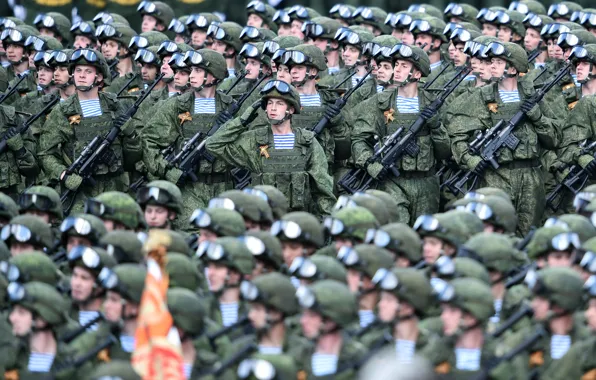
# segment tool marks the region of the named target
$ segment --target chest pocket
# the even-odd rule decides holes
[[[303,107],[298,115],[292,115],[292,126],[309,130],[323,118],[325,109],[326,107],[321,106],[319,107]],[[317,139],[324,151],[327,158],[328,163],[333,163],[334,161],[335,142],[328,126],[317,137]]]
[[[91,140],[97,136],[101,138],[105,136],[110,130],[113,125],[113,116],[111,112],[104,112],[102,115],[93,117],[81,118],[79,124],[72,124],[73,132],[75,137],[74,142],[74,146],[72,150],[74,160],[81,153],[84,148]],[[110,152],[105,156],[105,160],[97,166],[96,175],[117,174],[122,173],[122,148],[120,139],[116,139],[110,148]]]
[[[432,142],[430,135],[430,131],[428,126],[424,126],[422,130],[418,135],[416,141],[419,148],[418,154],[413,157],[406,154],[397,164],[397,168],[406,171],[429,171],[434,165],[434,156]],[[386,128],[386,137],[392,134],[400,128],[403,128],[402,136],[409,128],[418,117],[418,113],[399,113],[395,112],[393,121],[388,124]]]
[[[310,185],[309,176],[307,172],[307,163],[309,151],[309,147],[299,144],[295,144],[293,149],[271,149],[268,151],[269,159],[265,156],[261,156],[261,161],[262,173],[253,173],[253,185],[261,184],[274,186],[284,194],[289,201],[291,210],[295,211],[299,210],[310,211],[309,207],[312,206],[310,190]],[[274,146],[273,141],[269,141],[269,146]]]
[[[524,160],[537,158],[539,155],[538,139],[533,127],[530,123],[524,122],[514,129],[513,134],[519,139],[520,143],[514,151],[506,147],[501,148],[498,157],[499,163],[507,163],[516,160]],[[502,120],[506,122],[511,119],[521,106],[521,102],[504,103],[499,99],[496,104],[496,112],[490,111],[495,107],[489,104],[489,111],[493,125]]]
[[[569,82],[571,83],[563,84],[561,87],[562,94],[567,104],[570,104],[577,101],[581,98],[581,87],[577,87],[574,82]]]
[[[192,120],[186,121],[181,126],[184,142],[193,137],[196,133],[201,132],[205,134],[210,130],[214,122],[215,122],[216,114],[192,114]],[[215,160],[210,155],[208,159],[202,159],[198,166],[198,173],[209,174],[215,172],[221,173],[226,170],[225,164],[219,160]],[[179,150],[182,146],[182,143],[179,148]]]

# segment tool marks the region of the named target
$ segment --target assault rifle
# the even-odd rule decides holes
[[[19,85],[26,79],[29,74],[30,73],[22,73],[22,74],[17,75],[18,79],[12,86],[8,87],[6,92],[0,97],[0,104],[1,104],[10,97],[16,92]]]
[[[386,139],[385,143],[368,159],[363,168],[353,169],[340,179],[339,183],[345,190],[351,194],[358,192],[363,192],[371,187],[374,182],[384,179],[380,178],[375,179],[368,174],[366,168],[370,163],[380,162],[387,172],[391,172],[394,177],[399,177],[400,174],[396,167],[396,163],[402,159],[406,154],[414,158],[419,152],[419,147],[416,142],[417,137],[429,119],[435,116],[447,98],[465,78],[471,72],[471,68],[465,66],[460,69],[457,72],[445,86],[435,100],[422,111],[430,110],[432,113],[432,117],[425,117],[420,114],[405,133],[404,128],[400,128]]]
[[[480,179],[480,175],[490,166],[497,170],[500,166],[497,160],[498,152],[504,147],[515,150],[519,144],[519,140],[512,132],[528,117],[524,111],[520,110],[508,121],[502,120],[484,133],[477,137],[479,143],[469,147],[469,152],[474,155],[480,155],[482,160],[474,170],[462,171],[458,176],[452,179],[453,187],[456,191],[464,194],[475,189]],[[553,87],[568,74],[572,63],[568,63],[558,71],[551,80],[543,85],[531,98],[526,100],[536,106]]]
[[[122,126],[135,114],[142,103],[149,95],[153,89],[165,75],[162,72],[147,89],[143,90],[140,96],[128,110],[114,121],[114,124],[108,133],[103,137],[97,136],[86,146],[78,157],[65,171],[65,177],[72,174],[76,174],[82,177],[84,181],[94,185],[95,181],[92,177],[97,166],[102,163],[110,163],[114,158],[113,153],[110,149],[112,144],[120,134]],[[64,209],[64,213],[67,215],[72,207],[76,196],[77,190],[72,190],[68,189],[61,194],[61,199]]]

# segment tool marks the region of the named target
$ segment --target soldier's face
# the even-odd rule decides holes
[[[156,18],[150,15],[143,15],[141,28],[143,33],[146,32],[156,29],[157,25],[158,22]]]
[[[492,58],[491,61],[491,66],[490,70],[492,78],[493,77],[500,78],[505,72],[506,65],[506,61],[500,58]]]
[[[455,47],[453,62],[454,62],[455,66],[461,66],[465,65],[468,59],[468,56],[463,52],[464,48],[464,44],[457,44]]]
[[[281,64],[277,67],[276,75],[278,80],[279,80],[283,81],[287,83],[291,83],[292,81],[292,76],[291,78],[289,67],[285,65]]]
[[[32,312],[25,308],[19,305],[15,305],[12,309],[9,315],[9,320],[12,326],[12,331],[15,336],[20,337],[25,336],[31,331],[33,324],[33,316]]]
[[[40,28],[39,31],[41,36],[45,36],[57,38],[59,40],[63,39],[60,36],[56,35],[54,31],[50,29],[46,28]]]
[[[434,40],[433,36],[432,36],[428,34],[422,33],[415,36],[415,42],[417,46],[421,47],[424,51],[428,53],[431,48],[432,46],[433,48],[433,40]]]
[[[482,24],[482,33],[484,36],[497,37],[498,30],[496,26],[491,24],[485,23],[486,24]]]
[[[250,309],[249,307],[248,317],[252,325],[255,329],[259,329],[264,327],[267,322],[267,309],[262,303],[250,303]]]
[[[266,108],[267,118],[275,120],[280,120],[284,118],[288,113],[293,113],[291,109],[286,102],[282,99],[275,98],[271,98],[267,100]]]
[[[116,222],[112,220],[105,219],[103,222],[105,227],[108,232],[119,230],[127,230],[127,227],[122,224],[123,223]]]
[[[370,65],[372,69],[372,70],[371,74],[373,78],[377,78],[378,76],[378,67],[377,63],[373,60],[370,61]]]
[[[560,46],[558,46],[554,40],[548,40],[547,43],[547,50],[548,56],[552,59],[562,60],[563,58],[563,51]]]
[[[577,80],[585,80],[588,76],[589,74],[594,73],[594,70],[589,62],[581,61],[577,63],[576,68]]]
[[[444,243],[441,239],[435,237],[429,236],[425,236],[423,239],[423,257],[426,263],[430,265],[434,264],[434,263],[440,256],[442,252]]]
[[[70,75],[67,67],[57,67],[54,71],[54,80],[57,85],[59,85],[64,84],[68,82],[70,78]]]
[[[205,44],[206,36],[207,36],[205,31],[201,30],[194,30],[191,35],[191,45],[194,47],[201,47]]]
[[[575,256],[573,253],[564,251],[552,251],[547,254],[546,260],[548,267],[562,267],[569,268],[572,266],[574,257]]]
[[[79,245],[82,246],[91,247],[92,245],[91,241],[88,239],[84,237],[76,236],[69,236],[67,240],[67,242],[66,249],[68,253],[74,247]]]
[[[450,336],[454,334],[457,330],[459,326],[463,316],[463,311],[458,308],[448,304],[441,304],[441,320],[443,323],[443,331],[446,336]]]
[[[120,49],[119,44],[117,41],[111,40],[107,40],[101,44],[101,51],[105,58],[108,59],[113,59],[117,57]]]
[[[226,52],[227,46],[225,43],[219,40],[214,40],[212,46],[211,44],[211,49],[221,54],[223,54]]]
[[[147,205],[144,210],[144,214],[146,222],[150,228],[160,228],[166,225],[170,219],[170,214],[167,208],[162,206],[154,205]]]
[[[550,302],[545,298],[538,296],[534,296],[531,303],[531,306],[534,312],[534,319],[538,321],[543,321],[548,317],[548,313],[550,309]]]
[[[20,255],[29,251],[35,250],[35,247],[31,244],[17,242],[13,242],[10,246],[10,250],[11,254],[12,257]]]
[[[141,73],[143,81],[148,82],[155,80],[155,79],[157,75],[157,66],[148,64],[143,64],[141,68]]]
[[[306,77],[308,69],[306,66],[302,65],[295,65],[290,68],[291,81],[294,82],[298,82],[302,81]]]
[[[591,331],[596,331],[596,299],[592,298],[589,301],[588,306],[584,314],[587,324]]]
[[[524,48],[529,52],[533,51],[537,49],[542,40],[538,31],[532,28],[530,28],[526,30],[526,34],[524,38]]]
[[[53,74],[54,70],[50,68],[44,66],[40,66],[42,67],[39,67],[37,72],[38,80],[38,84],[41,85],[49,85],[51,82],[53,78]]]
[[[255,79],[258,77],[260,69],[261,69],[261,64],[259,61],[252,58],[247,58],[246,60],[246,64],[245,69],[247,73],[246,78],[249,79]]]
[[[392,65],[391,62],[385,61],[383,61],[379,63],[377,70],[377,79],[382,82],[389,82],[393,77],[394,70]]]
[[[248,16],[248,17],[246,25],[249,26],[260,28],[263,26],[263,19],[259,16],[253,13]]]
[[[318,38],[313,39],[315,40],[311,40],[311,44],[315,46],[321,50],[324,53],[327,46],[328,41],[326,39]]]
[[[288,36],[292,35],[292,28],[290,24],[280,24],[279,27],[278,32],[278,36]]]
[[[12,44],[8,44],[6,48],[6,55],[9,61],[13,62],[17,62],[21,60],[23,58],[24,54],[24,48],[20,46]]]
[[[492,77],[490,69],[491,67],[491,62],[487,60],[479,60],[479,65],[480,69],[479,74],[480,72],[480,78],[485,81],[489,81]]]
[[[319,332],[323,326],[323,320],[322,316],[318,313],[314,311],[308,309],[303,311],[300,320],[302,330],[304,336],[308,339],[316,338],[319,334]]]
[[[399,301],[396,296],[386,291],[382,291],[380,297],[377,308],[378,308],[378,317],[384,322],[391,322],[396,318],[398,310],[400,306]]]
[[[348,286],[351,292],[355,294],[360,290],[361,280],[364,276],[359,271],[352,269],[348,269],[347,272],[347,278],[346,276]]]
[[[342,58],[346,66],[353,66],[357,63],[360,56],[360,50],[356,47],[352,45],[345,45],[342,50]]]
[[[512,31],[509,27],[502,25],[499,28],[498,35],[498,39],[503,42],[510,42],[512,39],[512,35],[513,35]]]
[[[107,291],[106,297],[103,304],[105,319],[112,322],[119,322],[122,318],[122,314],[124,306],[126,302],[118,293],[111,291]]]
[[[284,262],[286,266],[290,267],[294,259],[298,257],[303,256],[304,248],[302,244],[298,242],[288,241],[282,241],[282,253]]]
[[[174,42],[178,44],[179,43],[185,43],[185,36],[181,34],[176,34],[175,39],[174,37]]]
[[[76,35],[75,38],[73,45],[76,49],[90,48],[94,48],[93,43],[88,37],[80,35]]]
[[[185,86],[188,84],[190,73],[184,70],[177,70],[174,76],[174,84],[181,87]]]
[[[411,62],[403,60],[397,60],[394,69],[394,80],[399,83],[403,82],[407,80],[410,73],[412,71],[413,65]],[[414,76],[414,74],[411,75]]]
[[[90,272],[80,267],[75,267],[72,274],[70,283],[71,287],[71,296],[74,301],[79,301],[80,302],[88,299],[91,295],[93,291],[95,283],[95,279]]]
[[[302,40],[304,40],[304,35],[302,31],[301,30],[303,23],[302,21],[297,20],[293,20],[291,23],[290,31],[290,35],[296,36]]]
[[[229,271],[227,267],[223,265],[214,262],[210,262],[207,267],[207,276],[209,283],[209,289],[214,292],[221,290],[225,286],[226,280],[229,275]]]
[[[402,34],[402,39],[401,37],[402,42],[409,45],[413,45],[415,42],[415,37],[409,30],[405,30]]]
[[[198,242],[199,244],[206,241],[212,242],[216,240],[218,237],[218,235],[212,231],[207,229],[199,229],[199,235]]]
[[[165,56],[161,67],[160,70],[165,76],[165,78],[172,78],[174,75],[174,73],[169,64],[170,63],[168,63],[171,57],[172,56]]]

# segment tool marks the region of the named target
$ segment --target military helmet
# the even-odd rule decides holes
[[[512,201],[510,195],[502,189],[493,187],[483,187],[485,188],[480,188],[466,194],[465,198],[477,199],[481,199],[486,196],[498,196],[506,200],[512,204]],[[478,38],[478,40],[483,39],[486,41],[485,44],[491,41],[497,41],[496,37],[482,36]]]
[[[138,190],[136,197],[137,201],[143,208],[148,205],[156,205],[165,207],[177,213],[181,213],[182,199],[182,195],[180,189],[170,181],[160,180],[150,182]]]
[[[345,284],[332,280],[322,280],[314,283],[309,286],[300,286],[296,291],[296,297],[301,308],[314,310],[319,313],[324,317],[334,322],[344,329],[352,323],[357,320],[357,305],[356,298]]]
[[[451,281],[441,292],[435,286],[435,291],[440,301],[451,304],[469,313],[481,323],[485,323],[495,313],[494,308],[493,297],[490,286],[475,278],[458,278]]]
[[[294,114],[299,114],[301,106],[299,93],[294,86],[285,82],[277,80],[269,80],[263,87],[260,92],[263,101],[261,105],[262,109],[266,108],[267,100],[271,98],[281,99],[285,101],[289,106],[294,108]]]
[[[97,247],[89,247],[80,245],[74,247],[68,252],[67,257],[68,263],[71,269],[76,267],[80,267],[86,270],[96,277],[104,267],[107,268],[111,268],[117,265],[116,259],[101,248]]]
[[[286,64],[291,63],[300,65],[301,64],[314,67],[319,71],[323,71],[327,69],[326,59],[323,53],[320,49],[313,45],[302,44],[286,50],[283,59]],[[301,54],[303,55],[294,53],[295,52],[303,53]]]
[[[89,380],[100,380],[109,378],[113,379],[126,380],[141,380],[141,378],[136,372],[133,368],[129,360],[112,360],[112,361],[101,364],[95,367],[89,377]]]
[[[237,376],[235,378],[243,380],[260,380],[265,379],[288,380],[292,380],[296,378],[297,373],[299,373],[296,367],[294,358],[292,356],[285,354],[270,355],[257,353],[250,358],[245,359],[239,363],[236,373]]]
[[[258,61],[262,64],[271,67],[271,57],[267,54],[263,53],[264,46],[264,42],[246,42],[243,46],[238,55],[244,59],[253,59]]]
[[[31,32],[29,28],[24,25],[16,26],[9,28],[4,29],[0,37],[3,45],[6,50],[7,45],[10,44],[25,47],[25,43],[28,38],[32,35],[37,35]]]
[[[500,58],[511,64],[516,69],[518,73],[524,73],[528,71],[528,66],[527,55],[524,49],[515,43],[505,42],[492,42],[485,49],[485,55],[489,58]]]
[[[347,283],[347,270],[336,258],[320,254],[316,254],[308,258],[300,256],[295,258],[288,269],[288,274],[294,277],[312,282],[327,279],[338,281],[345,284]]]
[[[489,271],[496,271],[506,275],[516,268],[527,263],[525,255],[514,247],[509,237],[501,234],[487,233],[481,233],[473,236],[464,244],[463,249],[470,251],[481,258],[484,265]]]
[[[538,228],[535,232],[527,247],[527,252],[530,259],[534,260],[544,256],[551,251],[566,251],[575,248],[580,248],[581,243],[577,234],[571,232],[566,228],[555,225],[556,226]]]
[[[596,63],[596,44],[586,44],[588,45],[578,46],[574,47],[570,56],[569,60],[575,64],[582,61],[587,62],[594,64]],[[583,192],[578,194],[584,195],[587,192]]]
[[[313,18],[321,16],[317,11],[309,7],[305,7],[301,5],[295,5],[287,9],[287,15],[290,20],[297,20],[304,21],[309,20]],[[275,16],[274,19],[275,22]]]
[[[514,233],[517,226],[517,217],[515,209],[511,203],[500,197],[496,196],[487,196],[477,200],[469,199],[467,203],[463,208],[464,210],[472,212],[484,222],[500,228],[509,233]]]
[[[547,219],[544,226],[546,227],[554,225],[558,225],[568,229],[571,231],[576,233],[579,237],[580,241],[584,242],[590,239],[596,235],[596,228],[592,224],[588,218],[581,215],[573,214],[564,214],[558,216]]]
[[[534,295],[543,297],[564,310],[569,312],[573,312],[579,309],[583,303],[583,283],[581,278],[577,272],[570,268],[556,267],[558,268],[546,268],[539,271],[533,271],[529,272],[524,281]]]
[[[193,263],[193,261],[186,255],[180,253],[168,252],[167,258],[166,269],[170,279],[169,288],[182,288],[187,289],[193,292],[196,292],[204,281],[204,277]]]
[[[206,209],[198,209],[194,211],[190,219],[190,223],[197,228],[206,229],[213,232],[219,236],[232,236],[234,237],[243,235],[247,229],[241,214],[234,210],[219,208],[208,208]]]
[[[123,16],[119,14],[111,12],[99,12],[93,17],[93,21],[96,27],[106,24],[111,24],[116,23],[125,25],[130,26],[128,20]]]
[[[212,242],[206,241],[201,243],[198,248],[196,255],[201,259],[207,262],[216,262],[236,271],[244,275],[250,275],[254,267],[254,260],[253,255],[244,242],[240,239],[232,237],[221,237]]]
[[[378,247],[374,245],[364,244],[359,244],[352,247],[344,246],[339,249],[337,256],[337,258],[346,268],[355,270],[366,275],[371,279],[380,268],[390,269],[394,263],[393,257],[391,253],[383,248]]]
[[[517,11],[525,15],[531,13],[539,15],[546,15],[547,11],[543,4],[538,1],[534,0],[522,0],[516,1],[511,2],[508,9],[511,10]]]
[[[423,238],[427,236],[430,236],[438,238],[450,244],[455,247],[458,247],[466,241],[468,236],[468,230],[463,223],[453,220],[453,210],[442,214],[426,215],[419,216],[414,224],[414,230]]]
[[[303,43],[302,42],[298,37],[294,36],[278,36],[272,40],[277,43],[281,49],[286,49],[294,47],[299,45]]]
[[[247,188],[243,190],[244,192],[255,195],[259,196],[267,201],[272,210],[274,219],[281,219],[288,211],[289,207],[289,203],[286,197],[280,190],[273,186],[269,185],[258,185],[251,188]]]
[[[315,216],[307,212],[298,211],[296,212],[291,212],[285,215],[278,221],[274,222],[270,230],[270,233],[281,241],[296,241],[317,248],[322,247],[325,242],[323,228]]]
[[[244,281],[240,287],[241,294],[244,300],[251,302],[256,302],[264,304],[268,307],[276,309],[284,314],[284,316],[292,316],[298,312],[298,302],[294,296],[296,289],[288,277],[276,272],[261,275],[250,281]]]
[[[387,12],[382,9],[378,7],[374,7],[360,6],[355,9],[352,13],[352,23],[361,25],[363,24],[370,25],[377,29],[381,32],[386,34],[391,32],[387,25],[386,26],[384,22],[387,17]]]
[[[109,67],[102,53],[98,51],[93,49],[86,48],[84,49],[79,49],[74,51],[70,57],[69,62],[69,71],[71,75],[77,65],[87,65],[94,66],[102,75],[104,79],[104,84],[107,81],[111,80],[111,76]]]
[[[222,21],[218,16],[212,13],[203,12],[196,14],[192,14],[186,19],[185,23],[190,31],[197,30],[202,30],[207,31],[211,24],[215,23],[218,24]]]
[[[36,251],[30,251],[12,257],[7,261],[0,262],[0,271],[6,278],[10,282],[26,283],[36,281],[45,283],[55,287],[61,278],[58,268],[54,262],[49,256],[42,252]]]
[[[413,4],[408,7],[407,11],[412,12],[418,12],[427,14],[432,17],[440,19],[443,17],[443,12],[438,8],[437,7],[427,3],[420,3],[416,4]]]
[[[273,17],[276,11],[273,7],[268,4],[258,0],[249,2],[246,8],[248,15],[254,14],[258,16],[262,19],[263,23],[262,25],[267,25],[273,32],[277,32],[277,24],[273,22]]]
[[[490,284],[490,278],[489,273],[485,267],[477,258],[465,257],[457,257],[453,258],[449,256],[440,256],[433,264],[431,269],[438,279],[449,280],[456,278],[460,278],[464,277],[477,279],[487,284]]]
[[[258,223],[266,223],[271,224],[273,221],[273,216],[272,211],[268,203],[261,197],[238,190],[229,190],[220,194],[217,198],[213,198],[209,203],[209,207],[219,208],[218,207],[228,208],[231,206],[229,199],[233,204],[233,208],[241,214],[246,219],[248,219]]]
[[[526,31],[524,24],[525,15],[517,11],[511,10],[506,10],[504,11],[498,11],[494,14],[495,18],[493,21],[496,25],[509,27],[513,32],[524,38]]]
[[[19,204],[21,213],[31,210],[46,212],[61,220],[63,216],[62,205],[59,194],[53,188],[45,186],[33,186],[26,189],[19,197]]]
[[[114,22],[116,23],[106,24],[102,25],[96,28],[96,32],[95,34],[98,40],[102,42],[104,41],[111,40],[115,41],[121,44],[123,47],[128,48],[129,45],[132,38],[138,34],[129,26],[125,24]]]
[[[188,257],[192,256],[193,252],[190,248],[185,236],[180,232],[172,230],[162,230],[169,236],[168,242],[164,244],[170,254],[172,252],[180,253]]]
[[[475,234],[484,231],[484,225],[481,219],[476,215],[472,213],[460,210],[451,210],[446,213],[448,217],[453,218],[455,227],[454,232],[460,233],[462,243]]]
[[[226,78],[228,74],[227,71],[227,65],[225,62],[225,58],[219,53],[210,49],[202,49],[195,51],[191,50],[185,53],[184,57],[184,61],[188,67],[198,67],[213,75],[213,77],[220,81]]]
[[[101,194],[94,198],[88,199],[85,204],[85,213],[89,213],[98,217],[104,220],[111,220],[120,223],[130,230],[136,229],[139,224],[137,210],[137,203],[132,197],[124,193],[116,191],[109,191]]]
[[[336,34],[334,39],[338,42],[340,46],[347,45],[351,45],[357,47],[361,52],[365,44],[372,41],[375,36],[367,29],[363,27],[359,26],[351,26],[349,27],[343,27],[338,30]]]
[[[13,241],[14,242],[29,244],[40,250],[52,247],[53,243],[53,237],[51,227],[41,219],[39,217],[30,215],[20,215],[11,219],[9,224],[2,227],[1,233],[1,237],[9,247]]]
[[[109,254],[115,258],[118,263],[139,263],[143,260],[142,243],[137,237],[136,233],[130,231],[116,230],[106,233],[99,241],[99,246],[105,249]]]
[[[380,227],[379,229],[369,229],[366,234],[365,243],[379,246],[406,258],[413,264],[418,263],[422,258],[422,241],[417,233],[405,223],[392,223]]]
[[[366,208],[358,206],[353,207],[345,208],[336,211],[329,217],[325,218],[324,222],[324,226],[329,234],[333,237],[337,237],[354,238],[363,241],[369,228],[376,228],[380,225],[373,214]]]
[[[544,15],[538,15],[531,12],[524,17],[523,24],[526,29],[533,29],[540,32],[545,25],[552,24],[554,23],[554,20],[548,16]]]
[[[573,12],[582,10],[582,7],[578,4],[574,2],[568,1],[563,1],[550,5],[547,12],[548,15],[554,18],[564,18],[568,20],[571,16]]]
[[[478,12],[477,8],[471,5],[464,3],[449,3],[443,11],[446,23],[452,18],[456,18],[459,20],[472,23],[477,23],[476,16]]]
[[[98,274],[98,281],[103,288],[118,293],[125,299],[134,303],[139,304],[141,300],[147,273],[145,268],[138,264],[133,264],[127,263],[117,265],[111,269],[105,268]]]
[[[167,306],[173,320],[174,325],[193,337],[202,334],[204,327],[204,320],[207,315],[207,312],[204,307],[203,303],[197,294],[191,290],[183,288],[170,288],[167,292]]]
[[[393,47],[388,55],[395,61],[400,60],[404,60],[412,63],[414,67],[420,71],[423,76],[428,76],[430,73],[430,60],[426,52],[422,49],[417,46],[411,46],[399,43]]]
[[[375,53],[378,53],[381,48],[391,48],[401,42],[400,40],[391,35],[380,35],[372,39],[370,43],[365,44],[364,50],[364,54],[368,54],[375,57]],[[381,190],[376,190],[372,189],[375,191],[379,191]],[[368,191],[365,192],[368,193]]]
[[[167,4],[163,2],[157,1],[142,1],[137,8],[137,11],[142,15],[149,15],[154,17],[160,23],[165,27],[169,26],[169,25],[174,18],[174,10]]]
[[[18,215],[19,213],[19,208],[14,200],[9,196],[3,193],[0,193],[0,217],[9,220]]]
[[[428,308],[432,301],[432,289],[428,278],[420,271],[413,268],[396,268],[390,269],[382,268],[377,271],[373,277],[372,281],[376,288],[390,293],[402,300],[408,303],[414,308],[417,315],[422,317],[428,312]]]
[[[277,35],[272,31],[270,29],[251,26],[245,26],[242,30],[240,34],[240,39],[243,44],[249,42],[253,43],[269,41],[274,39]]]
[[[370,194],[382,200],[389,214],[391,222],[397,222],[400,218],[400,212],[397,201],[387,192],[375,189],[370,189],[365,191],[366,194]]]
[[[266,231],[248,231],[244,237],[242,238],[256,260],[265,262],[273,266],[277,271],[283,264],[282,246],[279,240]]]
[[[448,41],[446,37],[443,33],[445,29],[446,25],[444,21],[439,18],[420,18],[412,21],[409,27],[409,31],[414,35],[423,34],[427,34],[439,39],[444,42]]]
[[[309,38],[312,39],[324,39],[333,40],[337,32],[342,26],[337,20],[326,17],[317,17],[310,20],[310,22],[305,22],[302,27],[302,30],[305,35],[305,39]]]
[[[61,13],[55,12],[49,12],[44,14],[42,13],[38,14],[35,18],[33,22],[34,26],[39,29],[45,28],[53,31],[59,35],[64,41],[70,40],[70,33],[71,23],[69,19]]]
[[[389,214],[386,209],[382,200],[366,193],[355,193],[354,195],[350,196],[343,195],[339,197],[334,207],[334,210],[338,210],[347,207],[359,206],[368,209],[375,217],[380,225],[384,225],[389,223]]]
[[[590,203],[592,199],[596,198],[596,185],[590,185],[585,187],[582,191],[576,194],[573,203],[576,212],[583,215],[586,210],[586,208]],[[2,200],[0,203],[4,203]],[[588,213],[591,214],[591,212]]]
[[[163,42],[168,41],[168,36],[162,32],[156,31],[148,31],[132,37],[128,45],[128,51],[135,55],[137,51],[141,49],[149,49],[152,47],[158,48]]]
[[[70,33],[73,37],[71,40],[75,39],[73,38],[79,35],[84,36],[88,38],[93,41],[97,41],[95,34],[96,29],[94,23],[90,21],[76,21],[70,29]]]
[[[64,48],[62,43],[54,37],[48,36],[40,35],[38,36],[30,36],[25,42],[25,46],[26,50],[31,51],[29,52],[40,51],[38,52],[49,50],[60,50]]]
[[[235,50],[235,52],[239,52],[241,48],[243,43],[240,39],[240,35],[243,28],[238,24],[234,22],[223,22],[219,24],[212,24],[208,27],[207,36],[221,41]]]
[[[60,293],[56,290],[54,286],[39,282],[33,281],[23,284],[13,282],[8,285],[7,292],[9,302],[14,305],[19,305],[27,309],[44,320],[51,326],[58,326],[63,324],[67,321],[66,316],[66,312],[68,309],[68,305]]]

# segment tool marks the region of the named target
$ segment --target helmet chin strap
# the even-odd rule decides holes
[[[578,80],[578,83],[582,84],[582,85],[594,79],[596,79],[596,75],[592,74],[593,68],[594,67],[592,62],[589,62],[589,74],[584,79],[580,80]]]
[[[173,74],[171,77],[164,77],[161,79],[164,83],[168,84],[173,82],[174,78]]]
[[[97,75],[95,75],[95,77],[94,82],[90,85],[86,86],[81,86],[75,85],[76,90],[82,92],[88,92],[92,90],[96,85],[97,84],[95,81],[97,79]]]
[[[286,120],[290,120],[292,114],[287,110],[286,109],[284,117],[281,119],[274,119],[268,118],[271,125],[280,125],[286,121]]]
[[[407,77],[405,81],[400,82],[396,82],[398,87],[403,87],[410,83],[413,83],[418,82],[418,79],[412,77],[413,71],[414,68],[412,67],[409,72]]]
[[[324,54],[327,54],[334,51],[338,51],[339,49],[340,48],[335,48],[331,47],[331,42],[330,40],[326,40],[326,46],[324,50]]]
[[[293,81],[291,83],[293,86],[297,88],[302,87],[305,85],[308,80],[314,80],[316,79],[318,74],[316,74],[314,75],[307,72],[303,80],[297,82]]]
[[[516,74],[510,74],[507,72],[510,67],[511,67],[509,63],[510,62],[506,62],[505,68],[503,74],[499,77],[492,77],[491,80],[492,81],[496,83],[500,83],[501,82],[505,79],[511,78],[515,78],[517,76],[517,72]]]
[[[206,88],[209,88],[217,85],[219,81],[218,80],[214,80],[212,83],[206,84],[207,78],[205,77],[202,84],[198,87],[193,87],[193,89],[195,92],[199,92]]]

